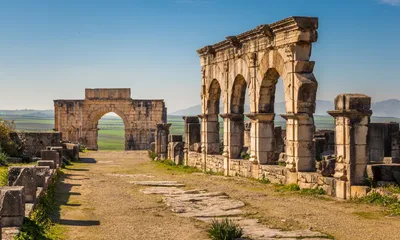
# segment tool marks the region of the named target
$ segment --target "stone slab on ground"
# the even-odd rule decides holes
[[[167,206],[171,207],[171,210],[179,215],[186,217],[208,217],[231,216],[235,216],[243,214],[242,210],[238,209],[246,205],[241,201],[232,199],[223,192],[213,192],[209,193],[187,194],[166,196],[162,199],[166,202]]]
[[[132,183],[136,185],[149,186],[156,186],[173,187],[183,187],[186,185],[177,182],[175,181],[131,181],[128,183]]]
[[[184,190],[180,188],[176,187],[154,187],[150,188],[142,189],[140,191],[144,193],[145,194],[156,194],[169,195],[188,194],[203,193],[206,191],[202,190]]]
[[[144,174],[120,174],[114,173],[112,174],[106,174],[109,176],[120,177],[124,177],[139,178],[153,178],[155,177],[150,175]]]

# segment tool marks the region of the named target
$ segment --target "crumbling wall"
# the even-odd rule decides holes
[[[45,150],[47,146],[62,146],[62,134],[59,132],[12,132],[11,135],[12,140],[17,144],[18,151],[19,155],[29,157],[40,157],[41,150]]]

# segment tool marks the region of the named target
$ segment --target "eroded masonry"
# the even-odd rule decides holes
[[[125,150],[144,150],[150,148],[150,143],[155,141],[156,124],[162,123],[166,122],[167,111],[163,100],[136,100],[131,98],[131,90],[127,88],[125,89],[85,89],[85,100],[54,100],[55,114],[55,131],[62,132],[62,140],[67,141],[84,144],[89,149],[97,150],[98,122],[103,115],[112,112],[118,115],[124,121],[125,137]]]
[[[371,109],[371,98],[362,94],[339,94],[335,100],[335,108],[328,112],[335,120],[335,131],[324,130],[316,132],[313,117],[316,105],[316,95],[318,84],[313,72],[315,62],[311,60],[312,44],[317,41],[318,19],[309,17],[291,17],[275,23],[261,25],[247,32],[234,36],[229,36],[221,42],[203,47],[197,51],[200,57],[201,69],[201,90],[202,114],[198,116],[184,116],[185,126],[184,144],[182,138],[172,135],[168,137],[170,124],[160,124],[157,129],[157,139],[155,149],[159,158],[169,158],[180,164],[196,167],[206,171],[220,172],[230,176],[242,176],[260,179],[266,178],[275,183],[296,183],[302,188],[321,188],[331,195],[345,199],[366,194],[368,187],[363,185],[368,177],[376,181],[400,182],[400,163],[399,123],[370,123]],[[286,114],[281,115],[286,121],[286,131],[274,125],[275,114],[274,109],[276,84],[280,78],[283,82],[286,107]],[[248,113],[243,112],[246,93],[249,97],[250,109]],[[220,139],[220,124],[219,117],[223,118],[223,139]],[[219,112],[220,104],[224,112]],[[251,121],[245,123],[245,117]]]

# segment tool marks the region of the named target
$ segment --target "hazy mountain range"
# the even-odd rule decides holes
[[[400,100],[394,99],[390,99],[385,101],[377,102],[372,104],[373,116],[378,117],[393,117],[400,118]],[[51,118],[54,117],[54,110],[43,110],[25,109],[23,110],[0,110],[0,116],[12,116],[47,117]],[[191,107],[173,112],[168,114],[174,116],[191,116],[201,114],[201,105],[196,105]],[[334,109],[334,103],[330,101],[318,100],[316,102],[317,106],[315,115],[328,115],[327,111]],[[284,102],[280,102],[275,104],[275,114],[281,114],[285,113],[285,106]],[[245,112],[249,113],[249,106],[245,104]],[[222,112],[222,109],[219,111]]]
[[[400,118],[400,100],[394,99],[390,99],[385,101],[377,102],[372,104],[373,116],[380,117],[393,117]],[[316,102],[316,110],[315,115],[328,115],[326,111],[334,110],[334,103],[330,101],[318,100]],[[196,105],[194,106],[171,113],[168,115],[185,116],[196,115],[201,114],[201,105]],[[275,104],[275,114],[281,114],[285,113],[285,102],[280,102]],[[245,112],[249,112],[249,106],[245,104]],[[219,110],[222,112],[222,109]]]

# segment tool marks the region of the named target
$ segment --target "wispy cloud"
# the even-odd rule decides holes
[[[390,5],[395,6],[400,6],[400,0],[379,0],[380,3],[381,1],[381,3]]]

